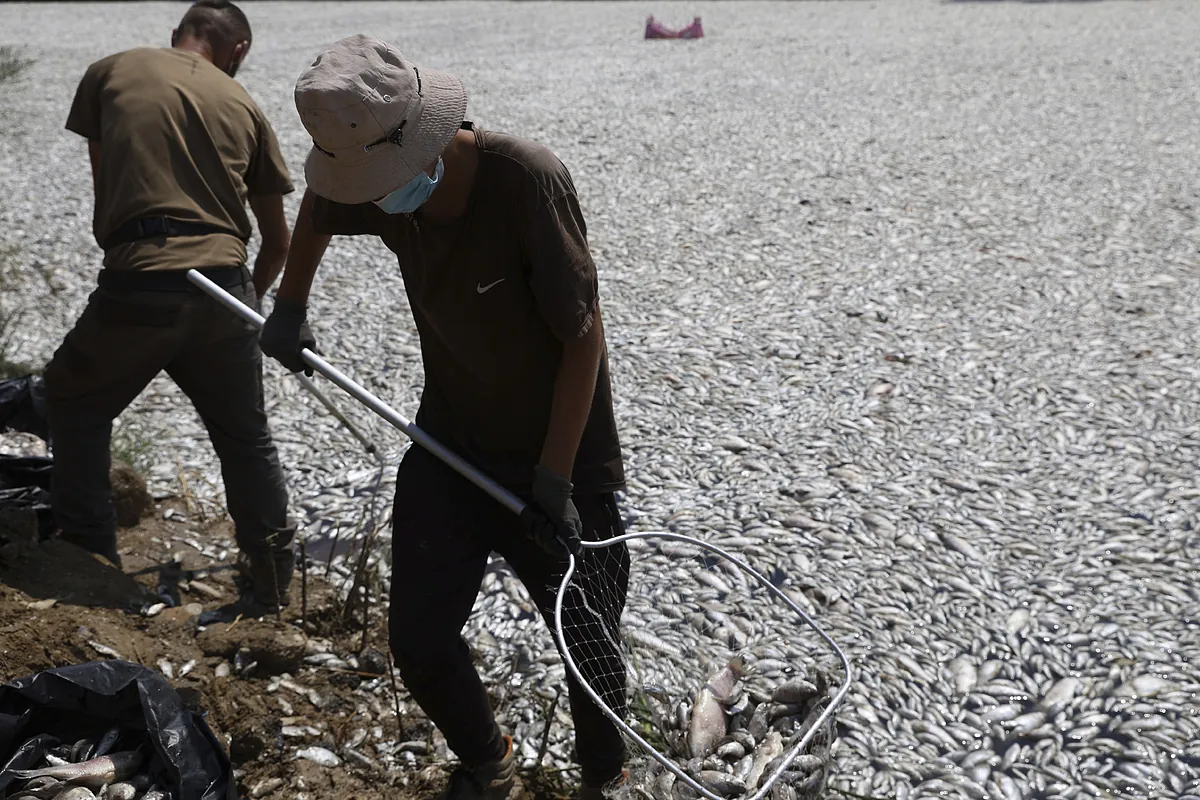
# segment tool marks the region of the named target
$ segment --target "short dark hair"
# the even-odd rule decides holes
[[[252,38],[250,24],[243,11],[229,0],[197,0],[185,14],[178,27],[179,36],[190,35],[231,46],[243,41],[251,42]]]

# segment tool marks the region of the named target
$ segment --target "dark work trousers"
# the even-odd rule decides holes
[[[55,517],[65,540],[98,553],[115,552],[116,525],[109,480],[111,423],[164,369],[191,401],[204,424],[221,465],[229,513],[234,522],[238,546],[246,556],[259,557],[290,548],[296,527],[288,518],[285,480],[268,427],[262,391],[262,357],[255,329],[188,282],[184,272],[102,273],[85,309],[44,372],[53,457],[52,495]],[[210,277],[242,302],[255,305],[255,290],[245,267],[210,271]]]
[[[517,574],[552,633],[554,600],[568,562],[548,554],[525,536],[516,515],[419,445],[413,443],[399,467],[394,504],[393,573],[390,610],[390,644],[406,687],[445,737],[448,745],[466,766],[476,766],[504,755],[504,744],[486,692],[460,635],[478,595],[490,552],[497,552]],[[564,631],[569,649],[583,676],[619,717],[625,718],[625,672],[619,648],[619,619],[624,609],[630,565],[628,550],[624,544],[583,551],[573,583],[587,598],[586,607],[578,601],[578,592],[568,592],[564,604]],[[576,754],[585,784],[598,787],[621,773],[625,758],[625,743],[618,729],[597,707],[567,670],[568,692],[575,733]],[[585,530],[583,539],[593,541],[622,535],[622,522],[612,493],[574,497]]]

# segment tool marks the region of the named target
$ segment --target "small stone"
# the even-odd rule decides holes
[[[368,646],[358,657],[359,670],[367,673],[379,675],[386,674],[388,669],[388,659],[385,654],[374,648]]]

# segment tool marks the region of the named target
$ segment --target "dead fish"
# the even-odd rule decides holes
[[[118,782],[109,785],[100,792],[99,797],[103,800],[134,800],[137,794],[137,790],[132,783],[124,782]]]
[[[1057,681],[1046,695],[1041,704],[1049,713],[1053,713],[1064,707],[1071,701],[1082,686],[1082,682],[1072,676]]]
[[[675,796],[674,787],[676,776],[673,772],[665,771],[655,779],[653,792],[655,800],[674,800]]]
[[[767,734],[761,745],[754,754],[754,761],[745,782],[747,791],[752,791],[757,787],[766,768],[771,762],[783,753],[783,742],[781,734],[777,731],[772,730]]]
[[[80,763],[88,760],[90,756],[90,752],[94,743],[87,739],[80,739],[71,747],[70,751],[69,760],[74,763]]]
[[[32,800],[50,800],[69,787],[62,781],[51,778],[44,778],[31,781],[19,790],[19,796]],[[40,783],[36,781],[45,781]]]
[[[303,758],[326,767],[334,767],[340,765],[340,759],[332,752],[325,748],[315,746],[311,746],[296,751],[294,759]]]
[[[707,683],[706,687],[718,702],[727,705],[736,702],[738,683],[746,674],[744,657],[740,655],[731,660],[722,671],[715,676]]]
[[[752,703],[752,700],[749,693],[743,690],[740,696],[734,701],[727,706],[727,711],[731,717],[744,713],[749,710]]]
[[[1015,634],[1024,628],[1029,622],[1030,618],[1030,614],[1028,610],[1024,608],[1016,608],[1010,615],[1006,621],[1005,628],[1009,634]]]
[[[772,702],[787,705],[803,703],[818,694],[818,688],[812,683],[806,680],[797,678],[787,682],[777,687],[772,694]]]
[[[64,782],[54,777],[42,776],[44,777],[34,778],[26,782],[22,790],[26,792],[35,791],[52,787],[59,787]]]
[[[670,700],[670,694],[665,688],[656,684],[645,683],[642,687],[642,692],[648,696],[661,701],[668,704]]]
[[[954,681],[956,692],[960,694],[968,694],[975,685],[978,679],[977,671],[973,664],[966,658],[961,656],[953,659],[949,662],[948,668]]]
[[[737,761],[741,759],[745,756],[745,749],[741,744],[736,741],[730,741],[717,748],[716,753],[718,757],[727,760]]]
[[[718,742],[725,737],[727,730],[727,722],[725,713],[707,686],[698,691],[691,715],[688,731],[688,744],[691,757],[702,758],[710,754]]]
[[[95,748],[89,753],[89,758],[97,758],[108,754],[112,749],[120,735],[120,731],[119,727],[113,727],[102,736],[96,744]]]
[[[75,786],[55,796],[52,800],[95,800],[96,796],[90,789],[82,786]]]
[[[734,776],[717,770],[701,770],[697,777],[699,783],[714,792],[723,796],[731,797],[743,794],[746,790],[745,784]]]
[[[140,751],[128,751],[116,753],[76,764],[69,764],[32,770],[12,771],[10,774],[17,778],[24,779],[43,777],[51,777],[60,779],[68,783],[95,788],[121,780],[134,774],[145,758]]]

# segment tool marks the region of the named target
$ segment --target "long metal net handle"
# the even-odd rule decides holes
[[[808,744],[823,723],[829,719],[848,693],[852,682],[852,667],[845,653],[827,633],[802,609],[766,577],[737,557],[717,546],[685,535],[663,532],[635,532],[604,540],[582,543],[585,548],[602,548],[635,539],[668,539],[694,545],[728,560],[753,578],[792,610],[828,644],[840,660],[845,678],[828,705],[789,752],[780,766],[749,800],[762,800],[787,768]],[[562,621],[563,601],[576,567],[575,558],[571,556],[568,568],[563,577],[555,602],[555,637],[565,663],[592,700],[608,718],[663,766],[703,796],[712,800],[728,800],[725,796],[713,793],[684,772],[668,757],[660,753],[616,714],[592,688],[581,674],[566,644]]]
[[[326,377],[439,458],[519,516],[525,505],[520,499],[497,484],[381,400],[312,351],[306,348],[299,353],[305,363]],[[190,280],[224,306],[258,329],[266,322],[262,316],[195,269],[190,269],[186,275]]]
[[[525,503],[467,462],[314,352],[306,348],[301,351],[302,360],[443,461],[518,516],[524,509]],[[812,737],[821,723],[828,719],[849,690],[852,678],[851,666],[845,654],[829,635],[795,603],[762,575],[739,559],[718,547],[684,535],[665,533],[631,533],[601,541],[584,542],[583,546],[590,549],[601,548],[632,539],[655,537],[673,539],[693,544],[727,559],[751,576],[788,606],[829,644],[842,663],[846,678],[834,699],[789,754],[783,766],[790,764]],[[666,768],[710,800],[725,800],[698,784],[649,744],[613,712],[582,678],[565,644],[561,619],[563,597],[576,570],[576,558],[571,554],[555,604],[555,636],[565,663],[603,713]],[[261,328],[266,319],[194,268],[187,272],[188,279],[225,307],[257,328]],[[778,779],[782,769],[776,772],[752,799],[760,800]]]

